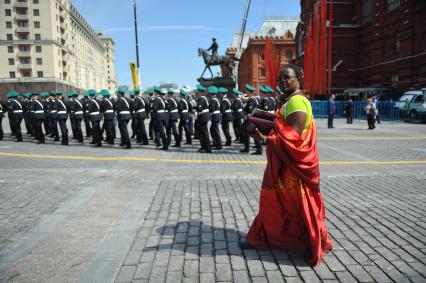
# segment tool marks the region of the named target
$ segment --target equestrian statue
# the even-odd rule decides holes
[[[212,38],[213,42],[209,49],[206,50],[202,48],[198,48],[198,56],[202,56],[204,60],[205,65],[205,69],[201,75],[201,79],[207,69],[210,71],[212,79],[213,77],[213,73],[211,69],[211,66],[222,65],[222,64],[229,68],[233,69],[232,68],[235,59],[231,59],[231,57],[227,55],[217,55],[218,45],[215,38]],[[211,55],[207,52],[211,50],[212,51]]]

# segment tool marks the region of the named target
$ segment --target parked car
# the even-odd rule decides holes
[[[426,121],[426,88],[419,90],[412,90],[405,92],[403,96],[395,103],[395,107],[399,109],[400,113],[407,119],[412,120],[420,120],[424,122]],[[407,114],[405,107],[407,98],[410,103],[410,108]]]

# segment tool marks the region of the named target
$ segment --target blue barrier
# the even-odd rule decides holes
[[[383,101],[378,104],[378,110],[381,120],[395,121],[400,119],[400,118],[404,113],[404,111],[395,106],[396,102],[387,101]],[[315,101],[315,100],[311,102],[314,117],[321,118],[326,118],[328,115],[328,101]],[[366,119],[366,115],[364,109],[368,103],[365,101],[353,101],[353,108],[352,115],[353,119]],[[345,112],[347,102],[343,101],[335,101],[336,110],[335,115],[336,118],[346,117],[346,110]]]

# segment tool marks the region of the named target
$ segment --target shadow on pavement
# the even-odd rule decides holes
[[[169,240],[167,244],[162,244],[151,246],[145,246],[144,251],[156,250],[167,252],[179,251],[194,254],[200,256],[214,256],[220,255],[237,256],[247,260],[260,260],[263,262],[274,263],[278,265],[286,265],[310,268],[305,259],[304,255],[296,253],[279,250],[268,250],[246,249],[241,249],[239,243],[245,239],[246,233],[238,231],[234,229],[229,229],[208,225],[196,220],[179,222],[159,227],[155,230],[156,234]]]

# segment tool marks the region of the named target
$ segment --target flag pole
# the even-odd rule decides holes
[[[134,24],[135,32],[136,50],[136,69],[138,80],[138,87],[139,89],[140,81],[140,75],[139,70],[140,66],[139,59],[139,47],[138,36],[137,17],[136,0],[133,0],[134,16]]]

